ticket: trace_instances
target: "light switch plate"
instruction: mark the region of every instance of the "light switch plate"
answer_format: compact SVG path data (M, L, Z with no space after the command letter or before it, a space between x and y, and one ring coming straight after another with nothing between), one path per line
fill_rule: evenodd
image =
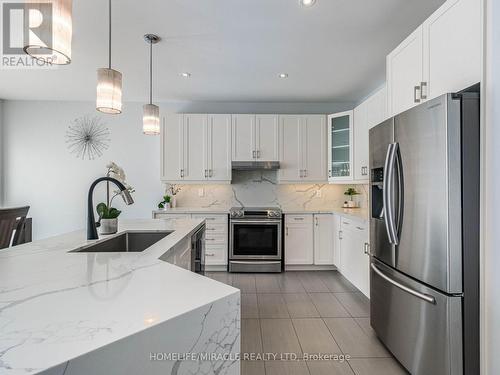
M321 198L322 196L322 192L319 188L317 191L316 189L316 196L317 198Z
M198 196L200 197L204 197L205 195L204 188L199 188L198 191Z

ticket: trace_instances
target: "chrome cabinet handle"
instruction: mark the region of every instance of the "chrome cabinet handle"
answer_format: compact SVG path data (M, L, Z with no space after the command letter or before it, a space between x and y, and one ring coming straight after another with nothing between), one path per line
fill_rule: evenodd
M208 170L205 169L205 178L208 178Z
M420 87L420 98L423 100L427 99L427 82L421 82Z
M364 230L364 228L357 226L356 228L359 230Z
M289 229L287 225L286 230L286 236L290 235L289 234Z
M252 156L255 160L256 156L256 151L254 151L256 150L252 151Z
M213 177L213 171L211 168L209 171L209 177Z
M340 230L338 233L339 233L339 239L342 240L343 239L342 235L343 231Z
M304 177L307 177L308 174L307 169L302 170L304 171Z
M400 289L410 294L427 302L432 304L436 304L436 301L434 297L427 294L422 293L412 289L392 279L386 275L381 271L378 268L374 263L371 263L371 267L374 272L382 278L391 284Z
M364 246L364 254L368 255L372 255L370 253L370 247L369 243L366 243L365 241Z
M213 257L216 255L214 254L208 253L204 254L208 257Z
M421 90L420 86L414 86L414 103L420 103L420 101L421 101L419 97L421 94Z
M299 171L299 177L302 178L303 178L303 171L301 168Z
M329 178L333 177L332 176L332 171L330 168L329 173Z
M300 220L301 221L305 219L302 217L295 217L294 220L299 221Z
M315 225L318 226L319 226L318 218L316 216L315 221Z
M184 176L184 169L181 169L180 172L180 177L183 178Z
M257 150L257 158L260 158L261 156L261 151L259 150Z

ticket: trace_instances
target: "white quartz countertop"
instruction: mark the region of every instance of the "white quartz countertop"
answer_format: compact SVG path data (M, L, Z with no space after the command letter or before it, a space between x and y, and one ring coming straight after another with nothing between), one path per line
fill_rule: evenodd
M283 208L283 214L313 214L330 213L357 220L368 221L368 210L363 208L336 208L314 209L289 209ZM230 209L218 208L217 207L211 208L181 207L164 210L154 210L153 213L164 214L228 214Z
M175 245L189 237L202 225L203 220L135 220L120 222L119 232L130 230L144 230L173 231L169 235L141 253L67 253L87 243L85 231L78 231L0 251L0 374L33 374L77 357L233 294L240 292L236 289L158 259L169 252Z

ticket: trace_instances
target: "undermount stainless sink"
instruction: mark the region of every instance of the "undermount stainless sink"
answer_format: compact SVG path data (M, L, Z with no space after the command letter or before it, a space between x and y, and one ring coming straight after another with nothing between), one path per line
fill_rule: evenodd
M69 252L141 252L148 248L168 235L173 231L154 231L148 232L142 231L138 232L131 231L129 232L125 232L116 236L98 242L93 244L87 245L71 251Z

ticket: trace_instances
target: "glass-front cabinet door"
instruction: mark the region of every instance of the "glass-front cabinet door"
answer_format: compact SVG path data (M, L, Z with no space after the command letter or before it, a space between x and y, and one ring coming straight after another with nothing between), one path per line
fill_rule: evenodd
M328 116L329 125L328 130L328 146L329 168L329 182L344 181L353 180L353 110L340 113L334 114Z

